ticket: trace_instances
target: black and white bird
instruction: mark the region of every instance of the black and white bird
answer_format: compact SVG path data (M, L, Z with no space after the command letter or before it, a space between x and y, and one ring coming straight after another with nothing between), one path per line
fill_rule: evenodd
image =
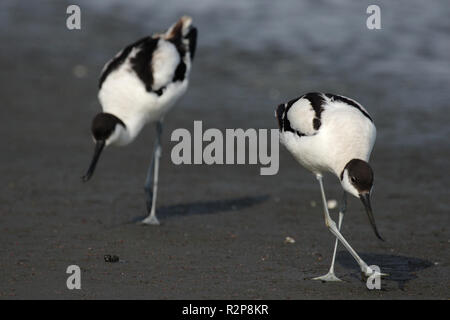
M371 117L361 104L352 99L343 96L326 93L308 93L278 106L275 112L280 131L280 140L296 160L315 175L320 185L325 217L325 223L328 228L336 237L332 262L329 272L325 275L314 279L326 281L341 281L334 273L334 264L338 240L342 243L355 259L366 276L373 275L375 271L366 264L353 249L340 233L340 229L346 207L346 192L362 200L370 222L377 237L382 240L377 229L371 207L370 198L373 182L373 171L368 162L376 137L376 129ZM324 172L330 172L336 175L340 180L341 185L344 190L343 202L340 210L338 227L329 214L322 180Z
M113 145L122 146L131 143L146 124L152 122L156 123L156 138L153 155L146 179L145 186L147 210L149 215L142 222L146 224L159 224L155 210L157 194L159 163L161 152L161 136L164 116L187 90L192 61L195 53L197 36L197 29L192 26L192 18L184 16L164 33L155 34L141 39L127 46L105 65L100 76L98 97L102 106L103 112L97 114L92 121L92 134L95 144L95 151L87 173L82 177L83 181L88 181L92 176L101 153L105 146Z

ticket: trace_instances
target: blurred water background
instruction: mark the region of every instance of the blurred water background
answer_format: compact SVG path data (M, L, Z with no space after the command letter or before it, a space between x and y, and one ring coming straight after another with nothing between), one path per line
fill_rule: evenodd
M347 95L360 101L375 117L380 138L391 144L402 144L446 143L449 132L448 121L448 108L450 81L450 3L446 1L401 0L397 1L356 1L334 0L307 1L289 0L276 2L268 0L226 1L218 0L162 1L146 0L124 1L115 0L95 1L76 1L82 11L82 31L69 31L66 27L66 7L75 2L61 1L28 1L2 0L0 7L0 27L2 82L2 91L33 95L33 81L44 85L49 77L59 77L59 85L69 84L68 75L83 78L92 88L91 113L98 109L94 84L104 63L123 46L144 35L163 30L183 14L191 15L199 31L198 53L192 76L190 97L195 100L202 119L207 120L211 109L222 116L211 120L210 126L236 126L244 118L248 118L248 126L275 127L272 111L277 104L309 91L326 91ZM366 26L366 9L372 3L381 7L381 30L369 30ZM38 90L33 101L46 101ZM34 107L22 104L19 108L27 108L27 112ZM17 102L11 101L2 111ZM11 77L16 77L18 81L10 81Z

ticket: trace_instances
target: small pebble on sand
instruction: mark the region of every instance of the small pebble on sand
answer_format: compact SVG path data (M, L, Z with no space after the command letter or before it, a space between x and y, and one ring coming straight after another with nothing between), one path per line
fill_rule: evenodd
M333 199L331 199L327 201L327 205L328 209L332 209L336 208L338 203L337 200Z
M289 237L286 237L284 242L286 243L290 243L291 244L295 243L295 239L292 239L294 238L287 236Z
M114 263L119 261L119 257L115 255L105 255L104 257L104 261L107 262Z

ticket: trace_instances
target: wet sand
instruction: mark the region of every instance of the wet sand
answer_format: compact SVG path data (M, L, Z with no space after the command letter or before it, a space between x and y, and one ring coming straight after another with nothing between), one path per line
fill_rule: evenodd
M89 132L91 118L99 109L96 94L97 77L105 60L127 40L141 34L139 27L108 17L92 19L85 23L90 32L73 34L55 27L65 20L63 16L47 20L39 33L24 25L11 33L1 32L1 42L12 44L2 48L0 55L2 99L0 135L5 138L1 148L0 223L0 297L4 299L366 299L449 299L449 208L447 170L449 163L447 104L435 105L431 109L416 107L408 112L369 84L344 77L338 79L323 77L319 83L316 67L306 63L310 57L299 57L272 50L257 53L235 48L224 48L218 57L216 49L199 46L188 93L167 117L164 129L158 207L161 226L143 226L135 223L146 215L143 185L153 145L154 127L148 126L134 143L124 148L110 148L105 151L92 181L83 185L80 178L89 163L93 147ZM276 128L273 110L278 103L310 90L338 92L360 99L374 117L378 130L378 137L371 160L375 173L376 183L372 201L378 227L386 242L376 240L359 199L350 199L342 233L367 263L378 265L391 276L382 280L382 291L369 291L361 280L358 267L341 245L338 250L336 273L345 281L341 283L323 283L309 280L328 271L335 238L326 228L320 206L319 186L313 176L294 161L285 149L280 145L280 172L274 176L259 176L259 166L239 165L173 165L170 159L170 133L177 128L193 129L193 120L202 120L204 128ZM82 269L81 290L67 290L65 269L74 263ZM337 179L330 175L324 179L328 199L340 199L341 192ZM17 9L18 19L39 23L40 17ZM81 78L74 77L73 68L81 63L88 73ZM106 263L102 257L107 254L120 256L120 263ZM116 37L91 37L105 30ZM287 70L282 68L283 60L297 62ZM52 56L45 47L54 45L60 48ZM46 23L54 38L45 38ZM295 238L295 243L284 243L287 236ZM407 133L412 140L397 138Z

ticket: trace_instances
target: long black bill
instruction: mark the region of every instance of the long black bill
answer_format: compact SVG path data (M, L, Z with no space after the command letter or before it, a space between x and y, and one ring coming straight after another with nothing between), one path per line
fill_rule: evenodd
M96 144L94 154L90 165L88 170L84 176L82 178L83 182L87 182L92 176L95 170L96 166L97 163L101 153L105 145L105 141L101 140L100 140L96 142Z
M368 193L364 193L366 194L360 194L360 198L364 205L369 219L371 225L376 235L380 240L384 241L384 240L380 235L378 231L372 211L370 200L370 194Z

